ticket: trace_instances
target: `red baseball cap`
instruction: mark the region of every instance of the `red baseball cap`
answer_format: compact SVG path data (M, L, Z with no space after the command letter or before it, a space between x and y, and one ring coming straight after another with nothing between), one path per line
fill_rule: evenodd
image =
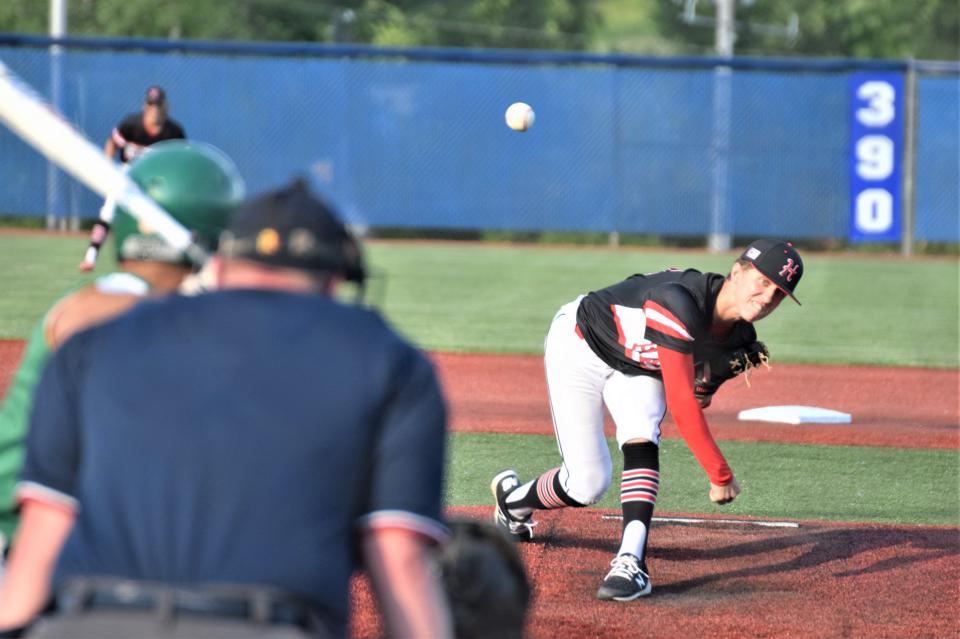
M758 239L751 243L743 252L739 259L751 262L755 268L777 285L778 288L788 295L799 305L799 301L794 295L794 291L803 273L803 263L801 257L791 243L772 239Z

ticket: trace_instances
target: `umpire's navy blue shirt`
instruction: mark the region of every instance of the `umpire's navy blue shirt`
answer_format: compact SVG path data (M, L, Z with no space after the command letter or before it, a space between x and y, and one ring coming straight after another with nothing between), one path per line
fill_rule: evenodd
M324 297L249 290L235 290L145 303L112 322L74 336L53 356L38 387L19 499L40 499L75 509L78 517L59 559L55 580L94 575L189 584L216 582L272 584L306 597L325 611L336 635L346 632L349 576L358 563L357 533L373 527L403 527L440 540L446 532L440 521L446 409L432 368L425 356L398 337L374 312L337 303Z

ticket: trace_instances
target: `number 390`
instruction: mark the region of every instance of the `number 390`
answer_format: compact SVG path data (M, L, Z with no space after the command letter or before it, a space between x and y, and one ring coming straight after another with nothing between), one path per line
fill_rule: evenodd
M890 137L881 133L865 135L855 142L856 174L866 182L878 182L886 179L893 173L895 165L895 145ZM866 102L865 106L858 108L855 113L857 120L867 128L881 128L890 124L895 118L896 91L892 85L883 81L867 81L857 89L857 97ZM887 189L875 187L865 189L856 195L855 211L856 225L864 232L883 232L893 224L894 208L893 197Z

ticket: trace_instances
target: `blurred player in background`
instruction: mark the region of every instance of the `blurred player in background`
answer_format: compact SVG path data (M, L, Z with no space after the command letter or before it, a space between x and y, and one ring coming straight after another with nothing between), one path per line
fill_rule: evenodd
M170 247L158 236L142 229L137 221L121 208L117 213L114 233L119 269L64 297L54 304L32 331L20 364L0 411L0 532L8 541L17 523L12 493L17 474L20 470L35 386L50 354L76 332L121 313L149 295L162 295L175 290L194 269L184 255ZM154 151L131 164L130 175L155 201L211 248L244 195L243 183L231 159L209 144L181 141L169 141L155 146Z
M545 342L545 370L561 465L522 485L515 470L505 470L494 477L490 486L495 498L495 520L518 540L531 540L533 510L588 506L602 498L612 480L612 465L604 433L604 405L615 423L617 442L624 456L620 496L623 518L621 545L596 595L601 600L629 601L650 593L652 588L646 561L647 540L659 486L660 424L668 408L681 435L710 479L709 499L718 504L731 503L740 492L739 485L709 429L703 411L720 384L751 367L766 362L767 350L757 339L753 323L772 313L786 296L792 297L803 271L801 257L789 243L759 239L746 248L728 275L674 270L635 276L564 305L554 318Z
M187 138L183 127L169 116L169 105L164 89L158 86L150 86L146 93L142 111L126 116L112 131L104 146L104 152L109 159L115 160L119 150L121 163L127 164L139 157L152 145L165 140ZM114 218L115 202L109 196L104 202L91 233L90 244L79 267L82 272L89 272L94 268L99 250L106 238Z
M115 320L74 336L51 359L37 390L46 399L34 409L23 479L16 490L24 513L0 597L0 629L26 624L44 608L53 578L59 612L36 623L37 636L104 637L261 637L346 636L350 575L362 565L368 573L391 637L451 637L451 619L435 562L433 546L449 535L440 518L446 429L445 404L430 360L388 327L376 312L332 298L341 280L366 277L358 245L331 210L297 183L251 200L237 211L211 267L220 290L197 296L172 296L142 305Z
M146 93L142 111L127 116L112 131L104 146L104 153L112 160L120 150L120 162L129 163L144 153L147 147L165 140L187 138L184 129L178 122L169 117L169 103L164 89L158 86L151 86Z

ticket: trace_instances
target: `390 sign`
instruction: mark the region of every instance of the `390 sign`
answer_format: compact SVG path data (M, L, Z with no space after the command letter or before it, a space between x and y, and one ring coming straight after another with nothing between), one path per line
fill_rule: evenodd
M899 74L856 74L850 78L851 106L850 166L851 204L849 239L854 242L879 241L898 241L901 236L900 191L901 178L900 161L902 142L902 104L903 80Z

